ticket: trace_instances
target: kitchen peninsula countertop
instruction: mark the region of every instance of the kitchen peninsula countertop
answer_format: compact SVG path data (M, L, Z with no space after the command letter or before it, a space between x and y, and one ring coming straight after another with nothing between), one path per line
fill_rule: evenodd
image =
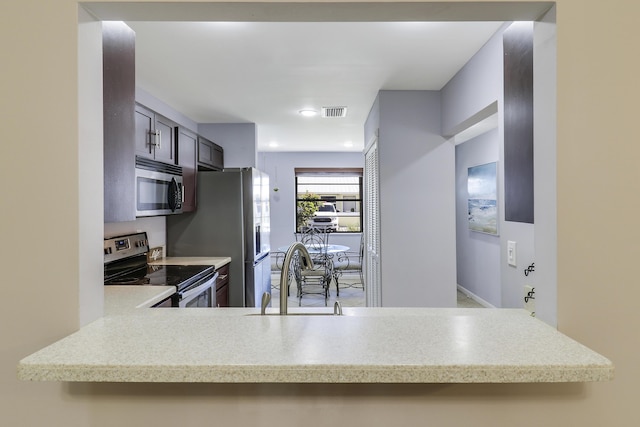
M152 300L145 289L137 302L132 294L126 297L131 309L107 310L117 291L114 287L112 296L106 295L104 316L69 336L21 360L18 366L19 378L32 381L139 382L344 383L482 383L606 381L612 379L614 368L609 360L566 336L520 309L368 308L343 308L344 316L300 315L277 316L277 309L268 309L268 316L261 316L256 308L165 308L159 309L135 308ZM314 309L289 308L290 313L316 311L330 312L330 308Z

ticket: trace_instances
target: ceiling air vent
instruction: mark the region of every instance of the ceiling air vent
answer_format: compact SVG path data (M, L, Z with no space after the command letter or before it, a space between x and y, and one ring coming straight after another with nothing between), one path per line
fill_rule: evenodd
M337 107L322 107L322 117L325 118L339 118L346 117L347 111L347 107L343 106L339 106Z

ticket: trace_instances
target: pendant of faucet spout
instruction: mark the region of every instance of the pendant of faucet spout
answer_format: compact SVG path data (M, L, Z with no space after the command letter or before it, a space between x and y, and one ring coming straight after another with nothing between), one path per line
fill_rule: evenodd
M307 269L313 269L313 262L307 248L300 242L295 242L290 245L286 253L283 263L280 280L280 315L287 315L288 309L288 280L291 261L296 251L300 253L302 264L302 268Z

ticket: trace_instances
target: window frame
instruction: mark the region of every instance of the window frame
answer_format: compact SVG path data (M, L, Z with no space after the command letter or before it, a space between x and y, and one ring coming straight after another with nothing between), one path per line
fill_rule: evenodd
M320 201L333 203L340 202L353 202L359 205L358 218L359 216L359 231L349 230L342 231L338 229L335 233L345 234L352 233L362 233L363 229L364 217L363 180L364 168L294 168L294 202L295 210L294 233L298 233L298 203L306 200L299 198L299 178L312 176L319 177L329 177L346 176L358 178L358 197L351 199L339 199L328 197L324 197L320 196ZM335 185L334 183L326 183L328 184ZM316 185L322 185L321 183Z

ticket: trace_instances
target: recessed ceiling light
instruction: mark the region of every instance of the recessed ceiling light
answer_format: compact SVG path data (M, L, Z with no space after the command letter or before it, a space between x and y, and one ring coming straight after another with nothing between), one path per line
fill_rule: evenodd
M351 141L346 141L344 144L345 147L351 147L353 146L353 142Z
M279 146L278 142L276 141L270 141L269 143L269 147L270 147L274 148Z
M306 117L311 117L317 115L317 111L316 110L308 109L304 109L299 111L299 114Z

